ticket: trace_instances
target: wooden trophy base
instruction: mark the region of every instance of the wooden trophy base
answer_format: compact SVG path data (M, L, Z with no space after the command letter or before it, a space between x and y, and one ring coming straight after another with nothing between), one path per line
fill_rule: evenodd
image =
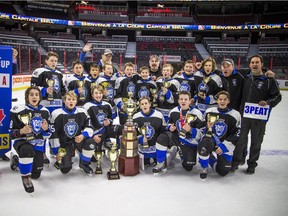
M138 155L134 157L125 157L120 155L118 161L118 168L119 174L126 176L134 176L140 173L139 170L139 155Z

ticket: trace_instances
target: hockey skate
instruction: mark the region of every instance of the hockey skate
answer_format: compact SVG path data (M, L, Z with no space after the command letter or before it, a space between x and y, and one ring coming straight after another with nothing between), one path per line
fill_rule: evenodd
M25 175L27 176L22 176L22 181L24 188L27 193L33 193L34 191L34 187L32 183L31 176L32 175Z
M9 161L10 160L9 157L8 158L5 154L1 156L1 158L0 156L1 160L5 161Z
M154 176L160 175L167 172L167 166L165 161L161 163L157 163L153 169L152 171L153 171Z
M47 156L46 153L43 153L43 162L46 167L49 167L50 161Z
M208 172L208 168L202 168L202 169L200 173L200 177L203 181L204 180L207 178Z
M234 173L238 168L239 164L238 162L233 162L231 168L230 172Z
M80 169L84 172L90 176L92 176L93 170L89 165L90 165L90 162L81 161L80 159L79 165Z
M17 171L18 168L19 158L16 154L15 156L11 151L11 155L10 166L11 170L16 171Z

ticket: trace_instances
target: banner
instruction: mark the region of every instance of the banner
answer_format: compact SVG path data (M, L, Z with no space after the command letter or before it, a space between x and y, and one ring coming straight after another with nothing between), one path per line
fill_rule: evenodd
M250 103L246 102L245 105L244 110L243 117L255 119L264 120L268 120L269 114L269 105L263 106L261 106L255 103Z
M192 30L198 31L217 30L215 31L224 30L238 31L241 30L269 30L284 29L288 29L288 23L272 24L250 25L235 25L231 26L221 25L188 25L166 24L148 24L126 23L110 23L82 21L66 20L47 18L43 18L27 16L5 13L0 12L0 19L7 20L22 21L27 22L44 24L61 25L79 27L83 26L103 28L120 29L136 29L134 30L142 29L146 29L157 30L155 29L164 30L187 30L191 31Z
M12 47L8 46L0 46L0 93L1 97L0 104L0 157L11 149L9 132L10 114L12 94Z

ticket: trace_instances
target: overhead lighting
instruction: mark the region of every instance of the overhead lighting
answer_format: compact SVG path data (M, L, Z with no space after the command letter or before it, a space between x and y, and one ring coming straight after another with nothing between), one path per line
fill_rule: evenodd
M85 1L81 1L80 5L81 4L84 5L88 5L88 0L87 2Z

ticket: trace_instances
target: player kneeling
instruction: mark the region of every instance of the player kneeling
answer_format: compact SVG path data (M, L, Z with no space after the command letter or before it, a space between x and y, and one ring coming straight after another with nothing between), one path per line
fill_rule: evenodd
M72 168L72 158L77 150L80 154L79 166L81 170L90 175L93 173L92 168L88 165L90 165L90 161L95 149L96 144L94 140L91 138L93 134L93 130L90 121L90 117L85 109L76 107L77 101L77 95L73 92L67 92L64 97L64 102L63 107L53 111L50 119L52 135L51 136L50 141L53 153L56 155L56 163L53 165L58 169L64 174L68 173Z
M202 139L198 146L199 162L202 168L200 175L201 179L207 179L208 168L209 164L219 175L223 176L227 175L231 169L232 158L234 149L239 137L240 131L241 121L241 117L239 112L235 110L228 107L230 100L230 96L228 92L224 91L221 91L216 95L218 107L214 107L207 109L205 113L205 117L207 124L206 128L203 131L205 135Z
M48 120L50 113L46 108L39 104L41 100L41 93L39 87L29 87L25 92L25 105L21 105L13 107L10 112L10 129L11 137L14 141L13 147L16 151L18 155L12 155L10 165L12 170L19 168L22 178L24 188L27 193L34 193L34 187L31 179L38 179L40 176L43 169L43 154L45 151L45 139L49 138L51 134L48 125Z
M156 149L157 165L153 168L153 172L155 175L160 174L167 171L167 166L170 162L170 158L173 159L176 154L175 150L179 149L179 153L182 161L183 168L187 171L191 171L196 163L197 151L197 146L202 136L200 129L203 124L203 115L198 109L190 107L191 94L187 91L179 92L178 106L172 109L169 114L169 118L168 122L167 131L159 135L157 139L156 145ZM172 150L170 157L166 157L167 152L168 148Z

